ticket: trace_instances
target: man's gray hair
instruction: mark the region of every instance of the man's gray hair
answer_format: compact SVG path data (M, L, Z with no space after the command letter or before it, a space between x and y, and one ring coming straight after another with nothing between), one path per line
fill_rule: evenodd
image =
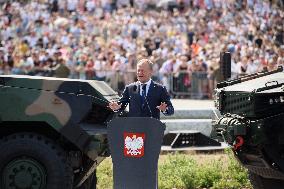
M150 69L153 70L153 62L149 59L143 58L145 59L140 59L137 64L138 66L138 64L147 63L148 64Z

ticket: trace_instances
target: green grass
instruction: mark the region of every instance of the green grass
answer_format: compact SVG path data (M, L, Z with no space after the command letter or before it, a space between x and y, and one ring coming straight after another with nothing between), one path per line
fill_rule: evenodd
M248 179L247 170L240 166L233 156L233 155L229 150L224 153L212 154L194 154L174 153L170 153L160 156L158 172L159 174L159 189L223 189L250 189L252 188ZM108 158L99 166L97 171L98 181L98 189L112 189L113 182L112 181L112 163L110 158Z

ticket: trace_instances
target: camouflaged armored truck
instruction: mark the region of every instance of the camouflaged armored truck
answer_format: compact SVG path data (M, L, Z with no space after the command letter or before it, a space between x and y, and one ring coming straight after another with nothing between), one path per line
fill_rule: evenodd
M240 79L226 81L218 84L215 90L215 103L222 116L217 121L213 127L218 138L227 141L233 148L235 155L238 159L249 171L249 177L254 188L259 189L284 189L284 75L283 68L279 67L277 70L269 72L262 72L239 78Z
M107 108L108 102L118 98L117 94L103 82L97 81L78 80L51 78L21 76L0 76L0 189L68 189L75 188L92 189L96 187L96 178L95 171L97 166L105 157L109 156L109 152L106 135L106 123L114 116L111 110Z

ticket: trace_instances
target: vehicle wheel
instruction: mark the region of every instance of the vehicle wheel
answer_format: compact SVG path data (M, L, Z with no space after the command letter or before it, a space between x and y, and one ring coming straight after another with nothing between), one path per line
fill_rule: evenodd
M284 185L284 180L274 179L272 179L264 178L254 173L249 171L249 180L250 180L252 185L254 189L282 189Z
M43 136L32 133L20 133L11 135L3 139L0 143L0 188L3 189L60 189L71 189L73 182L73 172L66 158L65 152L51 140Z

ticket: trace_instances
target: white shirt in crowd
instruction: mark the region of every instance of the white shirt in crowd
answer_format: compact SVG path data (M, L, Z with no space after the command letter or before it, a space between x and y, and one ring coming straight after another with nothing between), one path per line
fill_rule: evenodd
M67 0L67 10L70 11L75 11L77 7L78 3L78 0Z
M95 62L94 67L95 73L97 77L102 78L106 76L106 71L104 71L106 63L107 62L103 61L98 60L96 61Z
M249 61L247 65L246 75L247 74L252 74L258 72L259 66L255 61Z

